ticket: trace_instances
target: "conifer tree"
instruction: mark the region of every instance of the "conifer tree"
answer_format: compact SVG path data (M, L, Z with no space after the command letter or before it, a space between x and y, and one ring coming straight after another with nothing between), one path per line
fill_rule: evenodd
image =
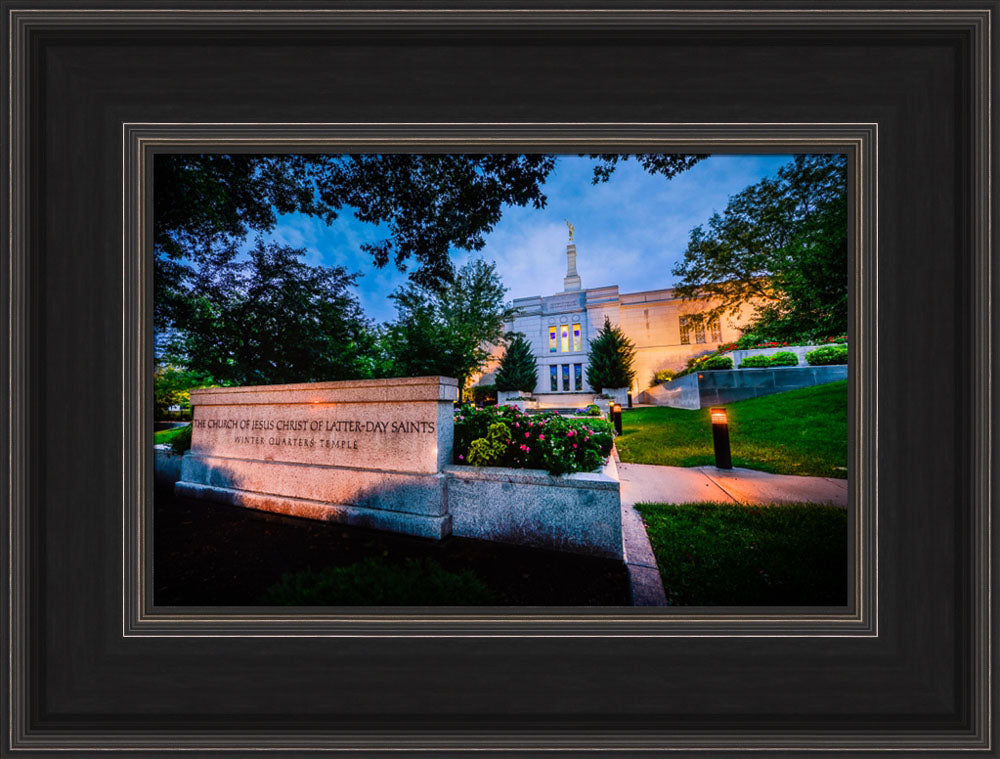
M630 387L635 376L633 365L635 357L635 346L618 326L613 327L606 315L604 325L597 335L590 343L589 362L586 374L588 383L599 394L606 388L615 388Z
M510 334L507 341L506 349L497 372L495 382L497 389L503 391L518 391L533 392L537 384L537 365L530 344L523 334L515 332Z

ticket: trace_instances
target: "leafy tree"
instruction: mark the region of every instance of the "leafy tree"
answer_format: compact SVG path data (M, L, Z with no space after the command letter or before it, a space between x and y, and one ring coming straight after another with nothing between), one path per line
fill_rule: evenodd
M713 214L706 226L693 229L683 260L672 272L682 280L675 290L685 298L716 297L720 303L700 318L715 318L724 312L737 313L741 305L749 301L756 303L756 312L745 330L773 340L841 334L847 330L847 208L846 157L842 155L800 155L780 169L774 178L767 178L731 197L723 214Z
M635 356L635 346L620 327L611 325L606 315L604 324L595 338L591 340L586 375L589 384L598 394L607 388L615 388L630 387L636 373L633 367Z
M512 332L507 335L505 351L496 374L495 384L497 389L503 391L519 391L530 392L534 390L537 384L537 363L530 344L524 335L518 332Z
M505 289L495 269L495 263L475 260L458 269L450 284L436 287L408 283L391 295L397 306L397 320L386 327L383 343L392 372L398 376L442 375L458 378L460 392L470 375L482 367L490 355L489 345L498 343L502 336L503 323L512 320L517 311L504 302Z
M193 371L169 365L164 365L156 368L154 372L154 410L155 418L159 419L166 416L170 406L179 406L184 410L190 409L190 389L208 386L214 383L213 378L205 372Z
M609 181L619 162L634 158L649 174L660 174L669 180L678 174L691 168L697 163L710 156L706 154L687 155L683 154L639 154L635 155L623 154L592 154L591 157L598 160L593 169L593 185Z
M190 290L179 297L166 299L165 306L173 321L186 327L173 333L166 350L169 358L193 371L206 373L223 383L252 385L346 379L371 373L370 354L374 336L351 289L357 277L341 267L313 267L302 262L303 250L259 241L244 260L233 245L216 262L206 262L191 274Z

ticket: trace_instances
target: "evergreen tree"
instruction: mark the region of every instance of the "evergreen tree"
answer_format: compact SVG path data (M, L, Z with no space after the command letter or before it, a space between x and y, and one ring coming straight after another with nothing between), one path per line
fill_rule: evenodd
M505 352L500 363L495 382L497 389L503 391L518 391L533 392L537 384L537 365L530 344L523 334L516 332L509 334Z
M611 325L609 320L606 316L604 325L590 345L588 358L589 362L586 374L588 383L598 394L607 388L615 388L630 387L635 376L633 365L635 357L634 345L619 327Z

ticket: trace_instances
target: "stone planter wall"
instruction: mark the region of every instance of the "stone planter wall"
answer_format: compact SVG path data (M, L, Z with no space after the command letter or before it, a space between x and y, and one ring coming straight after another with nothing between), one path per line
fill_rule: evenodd
M516 407L523 412L530 409L536 409L539 402L530 395L532 394L521 391L498 391L498 406L512 406Z
M627 408L628 403L629 387L624 387L622 388L608 388L604 389L602 394L614 396L610 403L617 403Z
M828 343L819 345L793 346L736 350L725 353L724 355L732 358L734 369L738 369L741 361L745 358L756 355L765 355L770 356L780 352L792 352L799 358L799 366L809 366L804 355L818 348L833 345L840 345L835 343Z
M614 459L610 459L601 471L555 477L542 470L515 469L492 467L452 466L444 468L448 478L448 510L452 520L452 535L619 559L623 557L622 546L620 483Z
M689 409L700 409L701 405L698 378L697 374L688 374L678 379L665 382L649 388L641 393L639 397L641 403Z

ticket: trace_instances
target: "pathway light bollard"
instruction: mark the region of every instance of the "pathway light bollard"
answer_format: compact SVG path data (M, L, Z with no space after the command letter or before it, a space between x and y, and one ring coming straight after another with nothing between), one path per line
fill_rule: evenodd
M710 408L710 416L712 425L716 468L732 469L728 422L726 408Z
M621 404L616 403L611 405L611 420L614 426L616 435L622 435L622 408Z

